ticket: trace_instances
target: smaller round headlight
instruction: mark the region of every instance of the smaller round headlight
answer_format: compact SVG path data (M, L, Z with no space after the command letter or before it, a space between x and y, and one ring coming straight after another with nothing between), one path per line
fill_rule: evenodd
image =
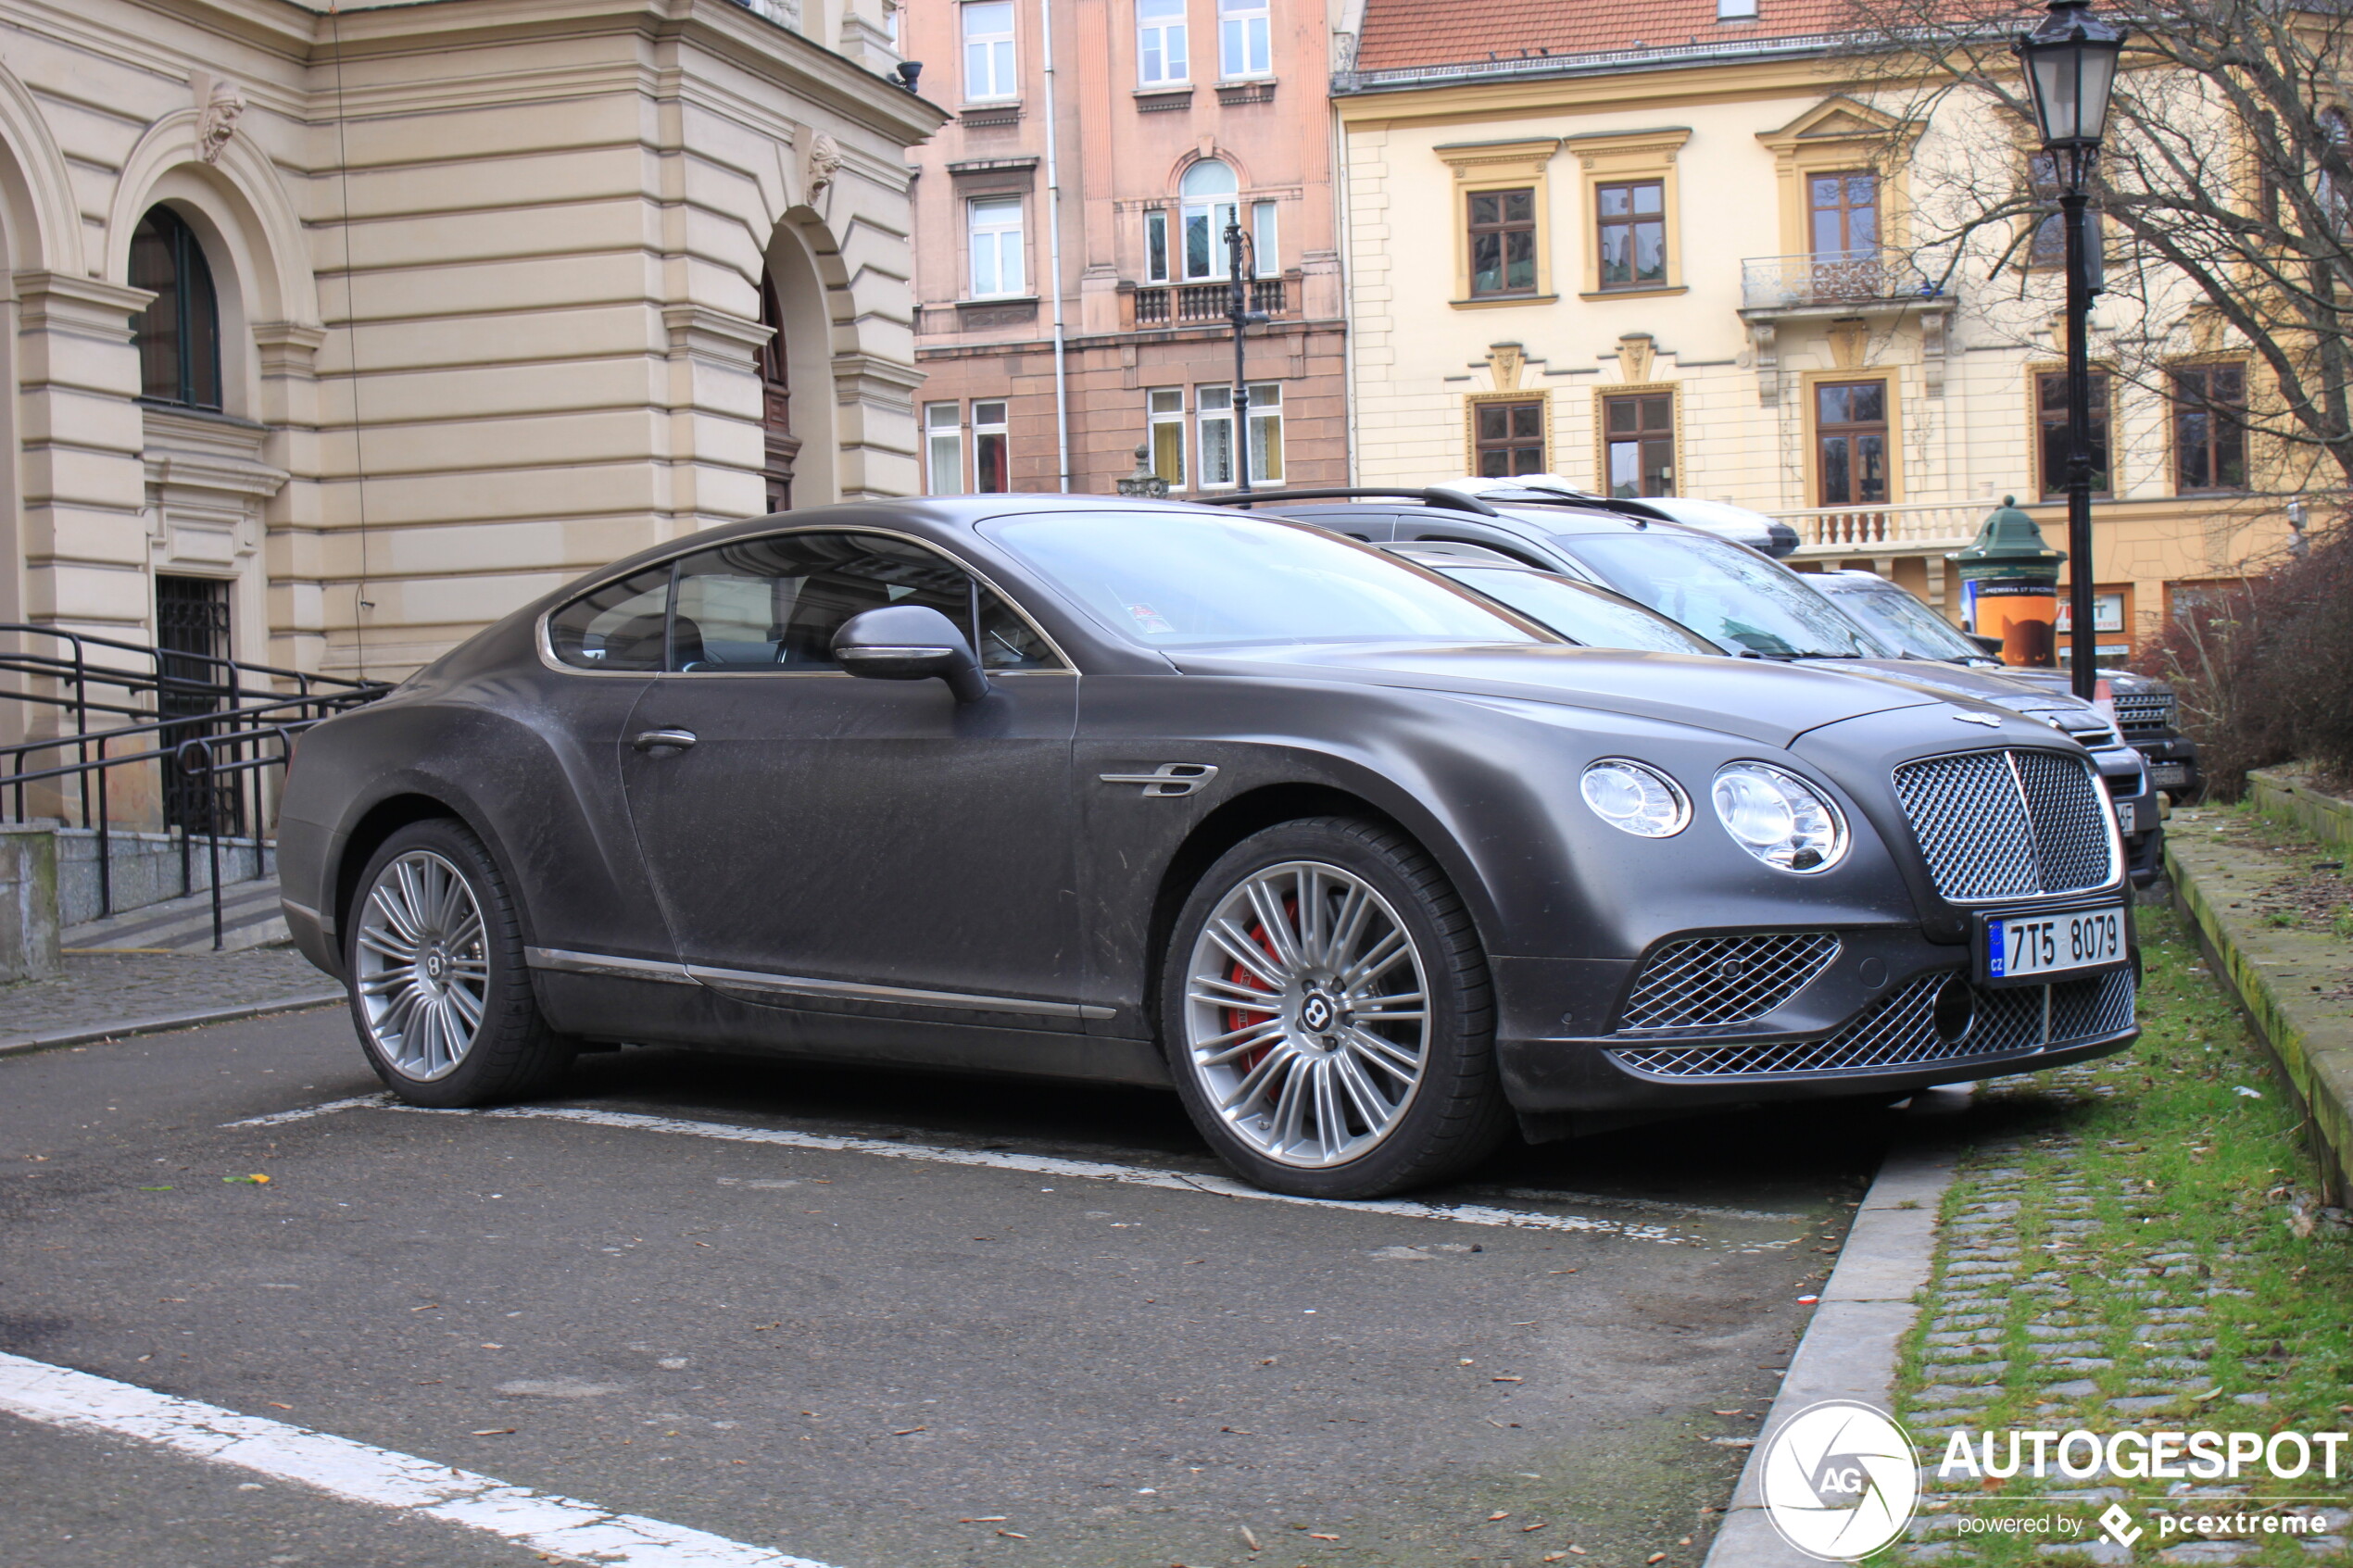
M1830 800L1798 777L1761 763L1737 762L1718 771L1711 795L1719 820L1735 842L1763 863L1795 873L1825 870L1843 857L1847 840L1844 822Z
M1692 812L1686 796L1668 775L1648 765L1622 759L1604 759L1588 766L1580 780L1580 792L1589 808L1613 826L1632 834L1648 838L1669 837L1687 825Z

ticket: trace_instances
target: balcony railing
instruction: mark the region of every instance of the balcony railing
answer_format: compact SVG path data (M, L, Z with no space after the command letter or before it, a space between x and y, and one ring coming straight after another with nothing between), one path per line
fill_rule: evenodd
M1135 323L1139 328L1225 322L1230 295L1227 282L1139 288L1134 295ZM1287 280L1277 278L1252 281L1249 284L1251 310L1273 316L1286 315L1288 299Z
M1969 544L1993 503L1982 501L1916 503L1780 511L1771 514L1797 530L1801 544L1794 554L1803 558L1959 548Z
M1848 306L1941 298L1941 292L1908 257L1878 249L1749 258L1743 261L1743 304L1744 309L1762 310Z

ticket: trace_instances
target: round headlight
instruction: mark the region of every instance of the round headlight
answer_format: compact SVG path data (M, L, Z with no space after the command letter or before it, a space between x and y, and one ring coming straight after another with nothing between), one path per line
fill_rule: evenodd
M1711 793L1718 816L1734 841L1765 864L1793 872L1818 872L1836 863L1844 854L1847 840L1844 822L1826 797L1794 775L1759 763L1742 762L1728 765L1718 771Z
M1647 765L1622 759L1607 759L1592 763L1584 771L1579 784L1583 799L1596 814L1615 827L1640 837L1663 838L1680 832L1690 822L1690 805L1682 791L1667 774Z

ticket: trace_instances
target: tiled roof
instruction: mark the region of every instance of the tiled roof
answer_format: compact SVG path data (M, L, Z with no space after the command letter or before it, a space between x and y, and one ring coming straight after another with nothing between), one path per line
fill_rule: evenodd
M1757 18L1727 22L1718 20L1718 0L1367 0L1354 69L1366 72L1552 56L1584 56L1636 49L1673 50L1699 44L1735 49L1743 43L1823 35L1840 31L1848 14L1844 0L1756 0Z

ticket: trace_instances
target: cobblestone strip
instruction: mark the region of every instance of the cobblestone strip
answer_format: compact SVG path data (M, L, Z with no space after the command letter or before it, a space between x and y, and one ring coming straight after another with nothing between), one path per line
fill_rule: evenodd
M1967 1529L1995 1491L2009 1516L2071 1514L2083 1525L2072 1539L2044 1534L2024 1549L2037 1558L2116 1566L2145 1558L2166 1563L2230 1563L2285 1561L2353 1561L2346 1533L2353 1512L2331 1510L2330 1535L2296 1540L2141 1539L2134 1548L2098 1538L2095 1516L2111 1503L2134 1501L2183 1514L2267 1509L2249 1484L2140 1483L2137 1499L2121 1486L2020 1476L1992 1482L1963 1474L1941 1479L1938 1465L1954 1433L2033 1431L2269 1428L2270 1392L2221 1393L2208 1364L2222 1346L2217 1323L2238 1323L2229 1307L2256 1294L2230 1284L2239 1248L2149 1251L2124 1267L2103 1266L2114 1249L2086 1250L2095 1237L2126 1227L2163 1228L2167 1202L2150 1182L2119 1178L2103 1184L2080 1173L2084 1140L2055 1131L1988 1139L1972 1148L1947 1207L1935 1280L1919 1342L1914 1386L1898 1412L1922 1451L1922 1508L1894 1557L1906 1562L2018 1562L2023 1554L2014 1537L1993 1542ZM2057 1107L2112 1098L2122 1066L2094 1063L2036 1076L1997 1080L1986 1086L1985 1103L2030 1095ZM2110 1139L2099 1147L2121 1152L2138 1146Z
M296 1003L310 1005L340 999L338 985L291 948L266 948L221 955L137 954L68 956L61 973L47 979L0 987L0 1051L27 1041L46 1042L67 1035L95 1038L134 1023Z

